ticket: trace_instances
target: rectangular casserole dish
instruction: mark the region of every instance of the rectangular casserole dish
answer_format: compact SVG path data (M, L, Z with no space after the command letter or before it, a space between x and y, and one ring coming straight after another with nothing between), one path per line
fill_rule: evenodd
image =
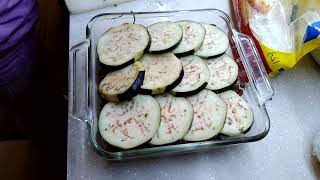
M199 151L212 149L221 146L258 141L266 136L270 127L270 122L265 105L273 97L273 90L269 82L268 77L261 60L253 43L249 36L240 33L235 30L229 16L221 10L215 9L201 9L197 10L192 10L153 12L105 13L93 17L86 27L86 39L78 44L72 47L70 51L69 68L69 118L72 120L79 120L79 123L86 123L88 134L87 138L90 145L97 154L109 160L121 160L146 157L153 157ZM103 104L97 88L102 76L100 64L96 51L97 42L100 36L110 27L124 23L130 23L134 22L138 24L148 25L156 22L165 21L177 21L180 20L191 20L199 22L214 24L220 28L229 36L230 44L227 54L233 57L237 62L240 68L239 77L240 81L245 84L243 95L242 97L252 106L254 113L254 122L250 130L245 134L235 137L230 137L220 136L216 138L201 142L178 143L164 146L143 146L138 149L124 150L115 149L103 141L98 130L98 118Z

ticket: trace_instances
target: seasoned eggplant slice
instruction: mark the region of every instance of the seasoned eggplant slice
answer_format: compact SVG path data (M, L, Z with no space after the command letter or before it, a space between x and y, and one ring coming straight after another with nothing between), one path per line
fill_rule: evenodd
M135 62L135 63L124 68L119 70L113 71L107 74L106 76L101 82L99 86L99 91L102 97L108 101L117 102L125 100L129 100L133 97L137 95L139 90L143 83L145 72L144 68L140 62Z
M99 130L101 135L105 141L114 146L124 149L128 149L133 148L142 144L150 140L153 136L159 127L160 123L160 106L158 102L151 96L147 95L138 95L129 101L125 101L118 103L114 103L110 102L105 105L102 110L100 114L99 121Z
M202 24L192 21L186 20L182 20L184 21L177 21L176 23L180 25L182 27L183 31L183 37L181 42L178 47L173 50L176 56L180 57L183 56L192 54L201 47L205 37L206 32L205 29Z
M220 29L217 26L209 24L202 24L204 27L206 31L205 39L204 40L201 47L197 50L194 54L203 58L213 58L221 55L225 53L227 50L229 46L229 40L226 34Z
M142 57L143 53L148 49L150 45L151 39L146 27L138 24L130 24L126 23L118 26L112 27L103 34L98 41L97 48L97 52L99 57L99 61L104 64L108 68L112 70L120 69L130 64L134 63L134 61Z
M191 96L186 99L193 105L194 111L193 119L191 127L188 132L183 139L187 141L201 141L209 139L217 135L221 131L224 126L226 118L227 111L227 107L223 100L217 95L213 92L205 89L196 95Z
M141 60L142 65L145 69L145 76L143 84L141 87L140 93L145 94L160 94L169 91L177 86L181 82L184 73L181 61L172 53L168 53L157 55L149 54L145 54Z
M209 80L210 73L206 63L202 59L197 56L193 55L192 55L180 58L181 61L183 65L184 75L181 82L173 89L170 92L176 96L189 96L195 94L199 92L206 87L207 84Z
M235 92L231 90L229 90L220 94L221 97L227 105L227 109L228 107L226 122L223 129L222 129L221 133L226 135L231 136L239 135L245 132L252 126L253 122L253 113L252 109L248 103Z
M161 121L160 126L150 142L150 144L155 145L160 145L172 143L182 138L187 132L191 124L193 117L193 107L185 98L181 97L175 97L169 94L159 95L154 98L159 102L161 109Z
M211 59L210 58L207 62L208 67L210 72L210 76L209 81L206 87L206 88L214 91L217 92L221 91L223 89L225 90L229 88L232 88L236 82L238 77L238 66L236 62L229 56L225 54L217 58Z
M169 21L164 21L166 22L161 22L153 24L147 27L151 37L151 45L149 51L149 53L158 53L156 54L168 52L174 49L179 45L182 40L183 33L180 25Z

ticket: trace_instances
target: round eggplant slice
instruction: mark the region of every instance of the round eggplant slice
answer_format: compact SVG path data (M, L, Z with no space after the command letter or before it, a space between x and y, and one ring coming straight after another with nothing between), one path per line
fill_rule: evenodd
M149 49L149 53L163 53L168 52L174 49L179 45L182 40L183 33L180 25L169 21L164 21L166 22L161 22L153 24L147 27L151 37L151 45Z
M229 40L226 34L220 29L214 25L208 24L202 24L204 27L206 31L205 39L204 40L201 47L197 50L194 54L203 58L211 58L219 56L226 52L229 46Z
M227 115L226 122L223 129L222 129L221 133L230 136L234 136L239 135L245 132L250 128L253 123L253 113L252 109L248 103L243 99L235 92L231 90L229 90L220 94L221 97L227 105L228 110L227 111Z
M169 91L178 85L181 81L184 73L181 61L172 53L168 53L157 55L149 54L145 54L141 60L142 65L145 69L145 76L143 84L141 87L140 93L145 94L160 94Z
M155 96L155 99L159 102L161 109L161 122L159 128L151 140L149 144L156 145L160 145L172 143L182 138L187 132L190 127L193 117L193 107L185 98L181 97L175 97L169 94L165 94L163 95Z
M102 137L110 144L117 147L124 149L128 149L133 148L142 144L150 140L153 136L159 127L160 123L160 108L159 104L152 96L146 95L138 95L129 101L125 101L118 103L114 103L110 102L105 105L102 110L100 114L99 121L99 130Z
M173 51L177 57L178 55L179 57L192 54L201 47L202 44L204 40L206 32L205 29L202 24L195 22L187 20L182 20L184 21L177 21L176 23L180 25L182 27L183 31L183 37L181 42L178 47L173 50Z
M145 74L144 68L140 62L135 62L135 63L124 68L116 71L113 71L106 75L106 76L101 82L99 86L99 91L102 97L108 101L117 102L125 100L129 100L133 97L137 95L140 88L142 86Z
M222 129L224 125L226 118L227 111L227 107L223 100L217 95L214 92L203 89L199 94L188 97L187 96L187 100L193 105L194 111L193 119L191 127L188 132L183 138L184 140L189 141L201 141L209 139L217 135Z
M238 68L239 70L237 63L229 56L225 54L221 56L216 58L207 60L207 64L210 72L210 76L209 81L206 87L208 89L212 90L216 92L230 88L234 85L237 80L238 76Z
M196 94L206 87L207 84L209 80L210 73L206 63L202 59L197 56L193 55L189 55L191 56L187 56L180 58L180 59L182 63L184 72L184 75L181 82L173 89L170 92L176 96L189 96L195 94Z
M130 64L134 63L134 61L142 57L143 53L147 50L150 45L151 39L146 27L138 24L130 24L126 23L118 26L112 27L103 34L98 41L97 48L97 52L99 57L99 61L104 64L109 68L114 70L116 69L120 69Z

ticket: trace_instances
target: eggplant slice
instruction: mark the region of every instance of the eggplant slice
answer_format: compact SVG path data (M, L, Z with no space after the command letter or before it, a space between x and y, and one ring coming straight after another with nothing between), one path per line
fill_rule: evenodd
M195 94L196 94L206 87L207 84L209 80L210 74L209 70L206 63L200 57L193 55L189 55L191 56L187 56L180 58L180 59L182 63L184 72L184 75L181 82L173 89L170 92L176 96L189 96Z
M177 86L181 82L184 73L181 61L172 53L168 53L157 55L149 54L145 54L141 60L142 65L145 69L145 76L143 84L140 91L141 94L160 94L169 91Z
M190 127L193 117L193 107L185 98L181 97L175 97L169 94L162 94L164 95L155 96L155 99L159 102L161 109L161 122L159 128L151 140L149 144L156 145L160 145L172 143L176 141L181 139L188 131Z
M228 136L234 136L239 135L243 133L249 129L252 126L253 122L253 113L252 109L248 103L235 92L231 90L229 90L220 94L221 97L227 105L228 110L227 111L227 115L226 122L223 129L222 129L221 133Z
M192 21L186 20L182 20L184 21L177 21L176 23L180 25L182 27L183 31L183 37L181 42L178 47L173 50L176 56L180 57L183 56L192 54L201 47L205 37L206 31L202 24Z
M180 25L169 21L164 21L166 22L161 22L153 24L147 27L151 37L151 45L149 51L149 53L158 53L156 54L168 52L174 49L179 45L182 40L183 33Z
M207 140L215 136L220 133L220 132L224 126L226 118L227 112L227 106L223 100L217 95L214 92L204 89L199 94L188 97L187 96L187 100L193 105L194 111L193 119L191 127L188 132L183 138L184 140L189 141L200 141Z
M138 24L130 24L126 23L118 26L112 27L103 34L98 41L97 48L97 52L99 57L99 61L105 65L109 68L113 70L120 69L130 64L134 63L134 61L140 59L145 51L149 49L151 39L146 27Z
M217 92L228 89L228 88L232 88L236 82L238 77L238 73L239 69L237 64L231 57L226 54L216 58L207 60L207 64L210 72L210 76L209 81L206 87L206 88L214 91Z
M129 101L125 101L118 103L114 103L110 102L105 105L102 110L100 114L99 121L99 130L102 137L110 144L116 147L124 149L128 149L133 148L142 144L150 140L153 136L159 127L160 123L160 106L158 102L151 96L147 95L138 95Z
M142 86L145 74L145 70L140 62L135 62L135 63L124 68L120 70L110 72L101 82L99 86L99 91L102 97L108 101L117 102L125 100L129 100L133 97L137 95L140 88Z
M221 55L225 53L227 50L229 46L229 40L226 34L219 28L214 25L208 24L202 24L204 27L206 31L205 39L204 40L201 47L194 53L196 55L203 58L213 58Z

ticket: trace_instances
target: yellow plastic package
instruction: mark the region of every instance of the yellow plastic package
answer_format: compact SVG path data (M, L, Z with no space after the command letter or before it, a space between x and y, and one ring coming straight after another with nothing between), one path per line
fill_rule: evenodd
M254 40L262 60L269 75L272 76L282 70L287 70L291 68L306 54L320 46L320 0L233 0L233 5L236 13L237 25L240 31L241 32L250 35Z

